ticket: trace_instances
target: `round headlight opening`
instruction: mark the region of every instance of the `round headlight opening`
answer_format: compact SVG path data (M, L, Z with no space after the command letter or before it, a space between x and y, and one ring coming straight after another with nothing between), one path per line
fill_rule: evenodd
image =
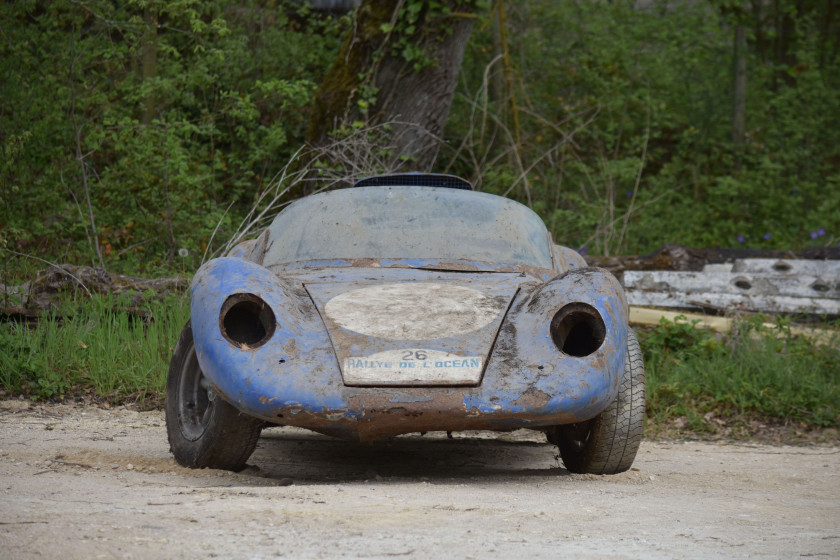
M599 312L593 306L583 303L571 303L560 309L553 318L550 327L551 338L557 348L564 353L576 357L582 357L589 356L600 348L606 338L606 329L605 324Z
M257 348L266 343L272 336L276 327L276 320L273 312L266 302L254 294L243 293L231 295L224 303L220 314L220 326L221 332L225 339L239 347Z

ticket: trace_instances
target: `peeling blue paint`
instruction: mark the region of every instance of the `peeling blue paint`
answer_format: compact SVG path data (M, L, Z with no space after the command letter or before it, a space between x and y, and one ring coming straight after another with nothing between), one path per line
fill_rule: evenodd
M498 274L499 280L519 277L520 287L498 333L480 384L475 387L404 387L388 389L379 387L352 387L344 385L334 349L318 311L303 286L334 275L334 269L316 267L287 270L283 278L260 265L238 258L219 258L205 264L195 276L192 291L192 325L200 366L222 395L243 412L271 422L304 427L351 437L369 428L394 434L415 431L410 417L434 412L433 425L476 426L491 428L536 427L592 418L614 400L626 353L627 309L621 287L609 273L596 269L575 269L542 285L529 275ZM227 341L220 332L219 314L226 299L236 293L253 293L269 304L278 322L272 339L258 349L242 349ZM600 349L583 359L559 353L548 332L555 312L570 302L584 302L598 310L606 325L606 338ZM469 274L422 270L355 267L342 271L342 278L350 282L427 281L444 277L453 282L473 281ZM371 425L378 402L397 404L407 420L382 429ZM482 282L493 282L494 273L478 273ZM362 356L367 349L357 342L351 350Z
M434 267L439 265L441 261L438 259L384 259L380 261L382 267L396 267L400 266L416 268Z

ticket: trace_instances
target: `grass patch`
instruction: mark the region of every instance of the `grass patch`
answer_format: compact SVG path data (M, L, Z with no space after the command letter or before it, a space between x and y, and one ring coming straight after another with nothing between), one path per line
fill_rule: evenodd
M739 322L732 334L722 335L699 329L684 321L662 321L658 326L639 332L647 369L648 419L656 426L672 425L677 419L681 429L696 432L719 432L722 421L746 424L754 421L792 424L807 428L840 428L840 335L830 344L817 345L804 338L792 335L784 324L772 330L763 325L763 317ZM139 308L129 308L127 298L98 296L66 302L55 314L44 317L35 328L15 323L0 324L0 387L8 394L22 394L34 400L60 400L79 392L90 393L115 403L129 399L159 401L163 394L169 363L177 337L190 315L187 297L174 296L164 301L149 300Z
M682 417L691 431L715 430L714 425L708 421L710 414L732 418L747 417L799 423L813 427L836 427L840 418L840 337L835 337L831 344L817 345L805 338L792 335L784 323L775 330L762 325L762 317L738 322L732 333L725 336L698 329L688 322L663 320L657 327L642 333L640 337L645 359L648 393L648 415L654 422L661 423Z
M115 402L128 397L141 400L163 394L169 361L180 331L189 317L189 305L186 297L172 296L164 301L148 300L141 307L128 309L128 298L96 295L82 301L66 302L53 314L42 318L34 329L19 323L5 323L0 329L0 385L7 392L26 395L34 400L63 399L76 389L91 390L101 397Z

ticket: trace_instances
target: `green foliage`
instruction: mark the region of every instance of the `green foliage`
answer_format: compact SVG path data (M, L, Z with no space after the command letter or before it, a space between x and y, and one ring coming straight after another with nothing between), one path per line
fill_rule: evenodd
M393 22L381 24L380 31L389 37L392 53L400 55L406 62L411 64L415 73L428 66L435 64L444 64L447 62L434 59L428 55L426 47L431 41L441 41L440 34L452 34L452 26L447 23L453 16L452 2L436 0L407 0L402 5ZM469 0L462 3L462 8L466 11L488 9L488 3L480 0ZM458 14L457 17L468 17L463 14ZM428 30L434 30L433 34Z
M64 305L64 310L42 320L34 329L18 323L0 324L0 384L5 390L27 395L36 400L65 398L74 387L91 388L100 396L117 400L126 397L158 396L163 393L169 360L181 329L189 318L189 305L182 297L172 297L165 301L148 300L141 308L141 315L124 311L128 303L126 298L95 296L89 300Z
M394 25L383 23L383 31L391 36L392 51L398 54L407 62L413 65L414 72L418 72L427 66L440 62L431 59L427 54L423 46L429 37L418 35L418 28L428 28L428 23L450 15L452 10L446 2L421 0L409 0L402 6Z
M15 229L14 250L45 253L62 260L97 262L95 248L98 243L108 267L142 273L182 266L176 257L180 249L188 250L187 264L196 266L213 229L232 205L234 215L242 211L297 149L306 124L306 110L321 74L334 56L346 20L312 14L287 1L277 3L181 0L177 2L142 0L119 4L97 0L89 2L12 2L1 5L2 36L0 43L0 140L4 159L0 173L3 206L0 229ZM232 230L229 219L222 221L219 238Z
M466 175L481 189L517 198L541 213L559 242L595 253L640 253L672 241L697 246L784 248L839 244L840 240L840 26L824 2L783 0L771 4L711 0L700 2L654 0L640 8L633 2L539 1L504 4L506 45L501 43L498 2L464 2L478 17L463 65L462 89L452 110L437 170ZM196 268L217 225L214 239L224 241L302 142L315 89L336 55L351 18L320 15L298 1L134 0L128 3L24 0L0 4L0 239L6 249L79 264L99 263L98 251L109 270L145 274ZM379 29L409 65L441 64L426 54L455 18L451 2L409 0L394 21ZM744 25L748 31L746 140L742 146L732 143L733 25ZM357 93L362 116L377 98L377 89L363 85ZM422 35L430 25L441 33Z
M597 253L643 253L670 241L699 246L782 248L838 244L840 237L840 31L827 3L814 0L743 3L725 0L638 3L540 0L505 4L507 45L501 44L498 3L465 2L486 20L476 24L462 70L462 92L453 106L438 170L469 176L482 190L519 198L542 215L560 243ZM97 248L109 270L146 274L194 270L212 237L224 242L302 143L315 88L335 57L351 18L319 15L297 1L133 0L128 3L22 0L0 4L0 279L28 274L40 261L10 256L18 252L57 261L98 264ZM781 338L754 322L742 322L733 336L717 336L680 321L662 324L642 336L648 375L649 411L657 420L685 416L698 428L709 411L790 419L818 426L837 425L840 412L840 356L835 345L816 346L783 330ZM162 393L171 351L189 312L182 299L144 304L145 318L115 310L126 303L98 296L73 304L31 329L21 324L0 324L0 386L36 399L58 399L83 386L110 398ZM420 36L418 29L454 17L448 3L407 0L394 24L380 28L403 59L417 70L436 62L425 53L437 36ZM731 134L734 25L748 28L746 142L734 145ZM377 98L375 87L358 90L362 116ZM360 123L338 136L363 134ZM6 294L3 305L19 303Z
M661 362L670 360L672 355L683 356L687 355L698 356L710 350L715 350L719 346L717 340L711 331L701 329L696 326L699 321L688 322L684 316L678 316L674 322L663 318L658 326L645 336L646 348L646 357L647 361Z
M840 423L840 334L833 344L819 345L792 335L783 321L770 330L758 319L739 323L731 336L716 335L678 318L675 322L663 321L655 328L640 334L647 374L649 416L656 421L687 417L692 429L705 429L704 416L711 412L718 415L794 420L813 426L836 426ZM61 399L79 390L89 390L115 401L125 398L157 398L163 395L168 366L177 338L189 315L188 301L177 296L162 302L150 299L141 306L142 314L126 311L127 299L96 296L89 299L71 302L33 328L13 323L0 324L0 387L8 392L24 394L35 400Z
M749 12L736 11L730 2L653 2L642 8L627 0L607 3L566 0L558 2L506 3L508 45L513 68L506 74L500 54L493 26L478 26L465 61L466 88L456 101L448 129L452 145L461 146L449 168L469 176L485 190L505 193L511 185L495 186L500 167L510 169L514 177L524 176L510 193L542 214L559 242L603 254L647 252L669 241L704 247L746 245L757 248L799 248L812 245L837 245L840 237L840 45L838 23L823 13L825 3L781 1L771 6L753 4ZM737 22L748 27L746 141L743 146L732 144L733 25ZM512 96L519 111L514 115L510 105ZM509 74L514 87L504 85Z
M49 318L38 331L30 331L25 325L17 324L4 325L0 333L0 383L8 390L26 392L36 399L61 398L65 397L72 384L78 379L78 365L80 358L78 344L72 338L74 333L60 329L56 318Z
M763 325L760 318L738 323L734 333L727 337L714 335L678 318L674 323L664 320L655 329L641 336L647 374L648 406L651 416L659 420L684 416L690 420L694 429L702 426L701 418L709 412L727 415L742 415L794 420L817 426L837 426L840 422L840 352L837 345L840 335L833 344L817 345L806 339L793 336L783 323L773 330Z

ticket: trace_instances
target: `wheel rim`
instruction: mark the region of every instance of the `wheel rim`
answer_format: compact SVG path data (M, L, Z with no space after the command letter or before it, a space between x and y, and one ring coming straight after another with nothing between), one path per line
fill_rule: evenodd
M209 382L202 372L197 359L194 346L192 345L182 367L179 382L177 403L179 420L181 431L185 438L192 441L199 439L206 429L212 414L213 400L209 391Z

